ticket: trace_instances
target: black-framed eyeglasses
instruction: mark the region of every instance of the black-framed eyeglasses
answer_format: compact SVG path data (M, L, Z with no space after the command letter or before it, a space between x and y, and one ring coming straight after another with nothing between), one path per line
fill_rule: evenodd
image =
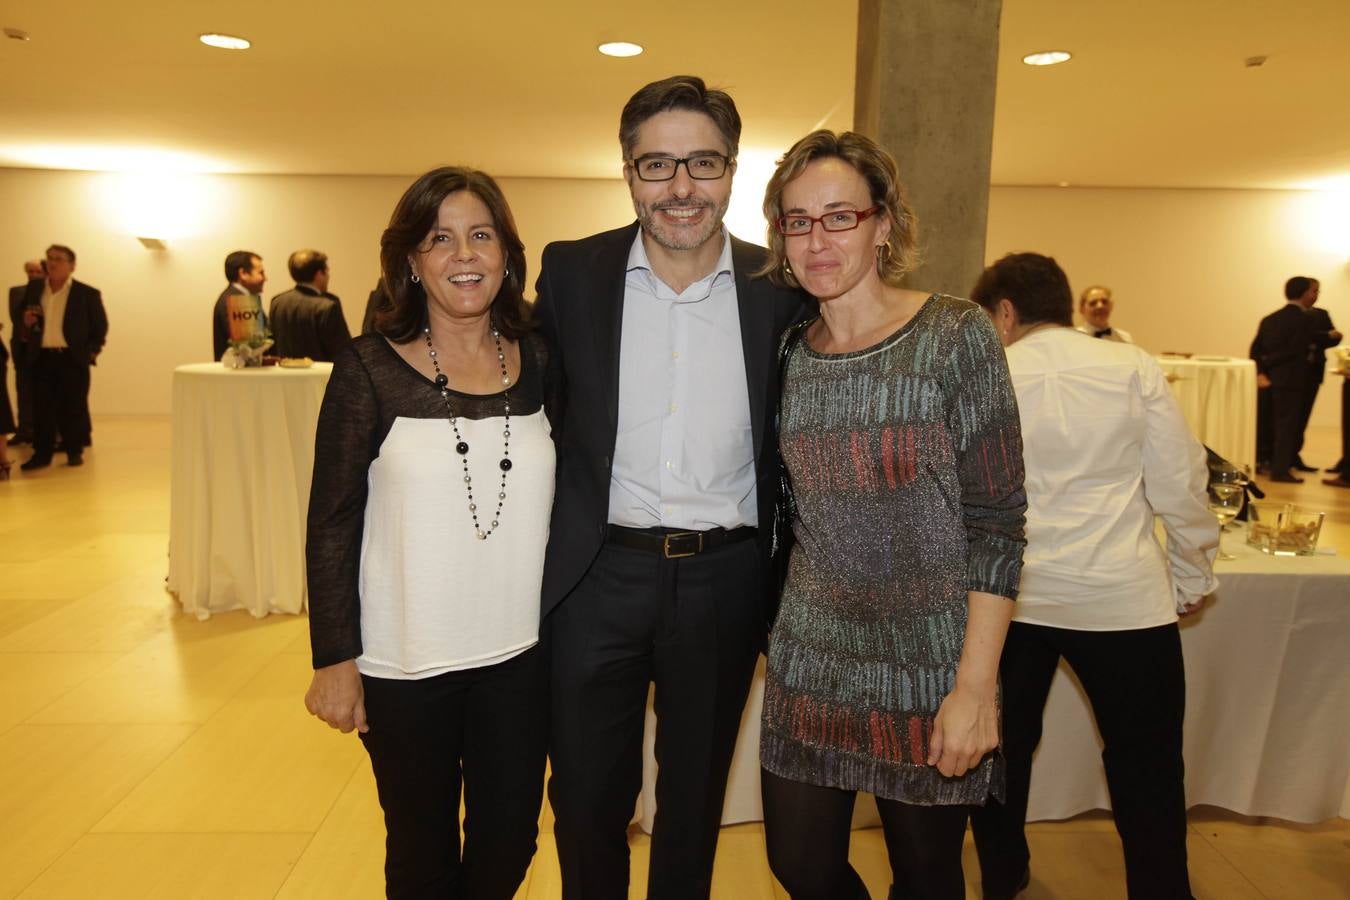
M812 217L802 214L792 214L780 216L775 224L779 232L786 236L799 236L809 234L817 221L826 232L841 232L856 229L861 222L883 210L882 204L863 210L842 209L829 212L819 217Z
M673 179L679 166L683 163L690 178L697 180L716 180L724 176L732 159L722 154L714 153L702 153L683 158L677 158L665 156L645 156L629 161L640 180L653 182L666 181Z

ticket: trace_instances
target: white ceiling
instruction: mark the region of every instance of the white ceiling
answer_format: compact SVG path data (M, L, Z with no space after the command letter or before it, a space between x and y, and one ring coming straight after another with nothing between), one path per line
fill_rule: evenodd
M500 176L617 177L617 118L623 103L638 85L670 74L692 72L732 91L744 118L743 152L771 158L813 127L851 125L856 6L852 0L685 0L648 12L632 0L490 3L326 0L11 0L0 8L0 25L29 31L29 43L0 39L0 165L51 168L133 168L149 158L155 166L233 173L412 174L446 161L473 164ZM1263 188L1310 187L1335 178L1350 188L1350 3L1345 0L1004 0L993 166L996 184ZM195 39L204 30L248 36L254 49L236 54L207 48ZM1027 51L1068 48L1076 57L1063 66L1037 70L1019 63ZM628 61L601 57L594 45L613 38L638 41L648 52ZM1246 56L1269 56L1262 68L1244 68Z

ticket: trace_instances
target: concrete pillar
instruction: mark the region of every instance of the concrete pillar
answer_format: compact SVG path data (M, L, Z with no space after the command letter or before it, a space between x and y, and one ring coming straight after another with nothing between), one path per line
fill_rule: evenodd
M983 268L989 189L1001 0L859 0L858 37L854 127L886 147L897 158L902 181L917 215L922 256L920 267L907 278L907 286L966 297Z

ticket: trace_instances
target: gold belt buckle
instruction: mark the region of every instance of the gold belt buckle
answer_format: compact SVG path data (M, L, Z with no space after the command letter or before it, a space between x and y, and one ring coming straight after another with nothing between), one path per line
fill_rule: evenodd
M691 557L702 551L703 547L703 534L699 532L677 532L665 535L663 549L665 558L672 559ZM693 549L686 552L672 552L672 539L683 539L696 536L697 542Z

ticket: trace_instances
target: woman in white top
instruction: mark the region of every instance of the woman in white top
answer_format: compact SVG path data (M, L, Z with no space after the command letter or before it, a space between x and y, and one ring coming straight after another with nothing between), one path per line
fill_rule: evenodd
M305 699L309 711L344 733L356 729L371 759L387 829L386 883L388 897L510 898L522 881L534 852L545 761L548 665L538 644L540 585L553 491L555 457L549 422L549 353L541 337L528 329L523 248L502 192L490 177L474 170L442 167L419 178L400 199L381 241L383 284L391 302L376 318L376 333L361 336L338 352L319 418L307 540L308 579L314 678ZM462 855L459 815L461 780L466 810Z
M1011 897L1028 883L1030 856L1024 833L1032 754L1039 740L1044 704L1060 657L1073 667L1088 696L1104 742L1103 757L1117 829L1123 842L1129 898L1190 898L1186 859L1182 740L1185 680L1177 618L1197 608L1217 584L1211 567L1218 543L1217 525L1206 506L1207 473L1203 448L1188 430L1157 362L1134 345L1096 340L1072 328L1072 297L1066 276L1053 259L1034 253L1009 254L984 272L971 297L988 311L1003 341L1020 411L1028 502L1025 558L1019 598L1001 659L1007 799L976 810L972 818L986 898ZM1155 536L1154 517L1160 517L1167 536L1165 551Z

